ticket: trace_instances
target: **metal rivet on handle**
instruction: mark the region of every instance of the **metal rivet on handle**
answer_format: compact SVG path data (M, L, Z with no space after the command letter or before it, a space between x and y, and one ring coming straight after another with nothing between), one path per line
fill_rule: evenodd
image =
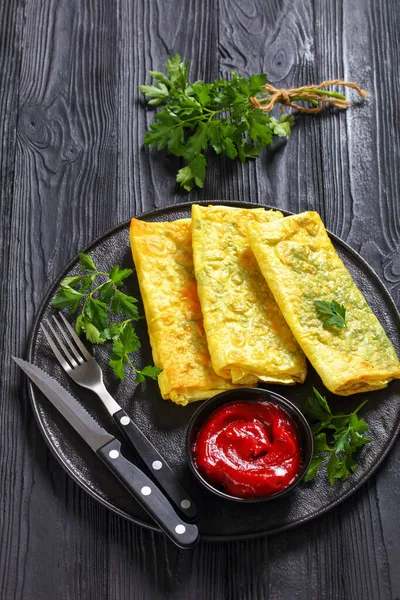
M109 455L109 456L111 459L115 459L119 457L119 452L117 450L113 449L114 450L110 450Z
M190 508L191 504L191 502L187 499L183 499L180 504L183 509L187 509Z
M185 533L186 529L186 527L182 524L180 524L175 527L175 531L177 534L181 534Z
M151 488L148 486L143 486L141 490L142 495L147 496L151 494Z
M129 417L125 415L126 416L122 416L120 420L120 423L125 426L129 424L130 423L130 419Z
M152 468L155 470L160 470L162 467L162 462L158 460L155 460L152 464Z

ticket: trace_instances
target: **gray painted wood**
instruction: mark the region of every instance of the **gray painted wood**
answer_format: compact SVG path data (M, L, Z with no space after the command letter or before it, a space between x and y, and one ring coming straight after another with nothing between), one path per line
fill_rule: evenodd
M102 232L139 212L186 200L211 199L251 200L294 211L317 209L329 227L362 254L383 279L400 307L399 97L399 9L395 0L306 1L248 0L95 0L8 0L0 4L0 144L1 292L0 316L3 327L0 343L2 363L0 415L0 595L4 600L93 599L235 599L386 600L400 598L400 446L398 442L374 478L350 499L318 520L282 535L239 543L202 543L190 553L177 550L160 536L124 522L90 499L67 477L48 451L36 427L19 374L10 361L10 353L23 356L33 317L50 282L80 248ZM142 104L137 86L145 81L148 70L162 67L168 55L177 51L192 61L192 77L213 79L234 69L242 73L268 72L272 82L283 86L298 85L336 76L354 80L371 92L371 99L345 113L331 112L320 117L301 117L289 140L246 166L215 158L211 159L205 188L184 196L173 182L177 161L143 149L141 141L153 115Z

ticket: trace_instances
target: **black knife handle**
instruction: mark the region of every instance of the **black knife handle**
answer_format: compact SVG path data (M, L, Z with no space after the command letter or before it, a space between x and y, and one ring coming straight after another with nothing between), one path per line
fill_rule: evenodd
M176 545L184 549L193 547L198 539L198 528L193 524L184 522L175 512L169 501L152 481L137 467L123 456L121 452L121 443L115 438L96 451L98 455L112 472L132 495Z
M120 410L112 415L115 423L126 439L137 453L148 469L152 476L174 504L180 513L187 519L191 521L197 518L197 509L192 499L183 487L174 473L161 455L124 410Z

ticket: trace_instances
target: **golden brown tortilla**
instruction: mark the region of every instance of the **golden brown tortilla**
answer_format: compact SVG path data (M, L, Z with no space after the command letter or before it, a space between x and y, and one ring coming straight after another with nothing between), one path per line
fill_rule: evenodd
M203 322L194 275L190 219L184 219L173 222L147 222L131 219L130 241L144 306L155 365L162 369L158 381L162 396L178 404L185 405L190 402L208 398L222 391L236 387L221 377L217 376L212 367L203 326Z
M334 393L344 396L384 388L393 378L400 378L400 365L395 351L384 330L337 254L317 213L307 212L267 224L254 223L248 229L251 246L263 274L287 322L301 347L328 389ZM317 311L315 304L316 299L330 302L334 300L346 308L346 326L340 329L332 325L326 325Z
M207 206L192 205L192 216L193 254L197 284L209 349L214 370L219 375L236 383L252 385L260 381L287 384L304 381L306 374L306 363L304 355L286 323L262 275L249 244L247 233L248 224L274 221L282 219L282 212L262 209L245 209L223 206Z

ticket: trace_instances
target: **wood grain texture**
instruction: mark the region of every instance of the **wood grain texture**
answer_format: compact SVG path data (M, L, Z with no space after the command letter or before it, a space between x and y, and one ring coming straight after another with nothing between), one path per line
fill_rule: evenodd
M84 494L64 473L38 434L20 377L10 360L10 354L23 355L33 317L51 280L78 250L100 233L137 213L178 202L220 198L253 201L294 211L318 209L329 228L356 248L382 277L400 307L399 70L399 12L396 0L328 0L324 3L310 0L120 0L10 0L0 3L0 202L2 270L0 274L2 335L0 341L2 359L0 415L0 597L5 600L114 599L296 600L392 600L400 598L400 446L399 441L377 474L349 500L312 523L281 535L239 543L202 543L191 552L179 551L161 536L124 522ZM142 138L154 114L144 107L137 85L146 81L148 69L162 68L168 55L175 52L192 59L192 78L213 79L234 69L242 73L266 71L272 82L285 87L338 76L354 80L371 92L372 98L345 113L329 112L317 118L301 117L288 142L280 142L257 161L243 165L217 157L210 159L206 185L187 196L178 191L175 184L176 159L142 149Z

